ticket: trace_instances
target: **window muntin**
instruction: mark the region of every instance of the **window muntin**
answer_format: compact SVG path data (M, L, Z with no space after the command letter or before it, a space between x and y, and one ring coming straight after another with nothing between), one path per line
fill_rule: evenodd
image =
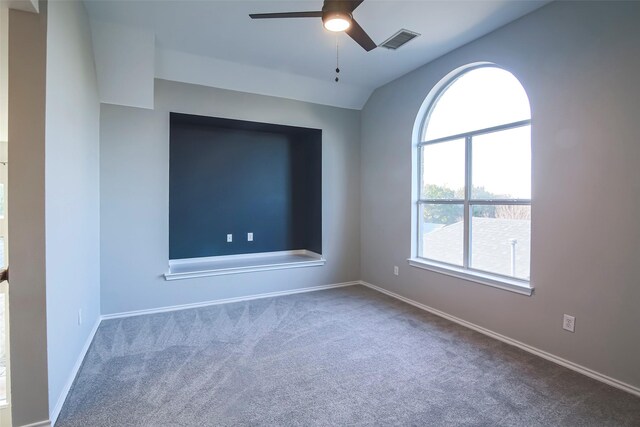
M418 150L419 166L418 234L417 257L444 266L449 265L456 269L488 273L493 276L528 281L530 265L530 216L531 194L530 109L527 96L519 81L509 72L494 66L482 66L467 70L452 79L428 109Z

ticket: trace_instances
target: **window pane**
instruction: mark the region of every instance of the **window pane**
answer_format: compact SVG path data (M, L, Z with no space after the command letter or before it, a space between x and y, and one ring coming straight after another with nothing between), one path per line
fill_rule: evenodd
M531 168L530 125L507 130L473 137L472 142L472 198L491 199L501 198L506 199L531 199Z
M421 257L462 266L463 264L463 258L464 206L461 204L422 204L420 215L420 239Z
M472 207L471 230L471 268L528 280L530 273L530 237L531 207L519 205L476 205Z
M515 77L507 71L496 67L484 67L469 71L458 78L447 88L436 102L429 116L423 140L430 140L519 121L530 119L530 111L528 99L523 87Z
M421 165L422 175L421 199L464 199L465 165L465 143L464 139L456 140L422 146L422 152Z

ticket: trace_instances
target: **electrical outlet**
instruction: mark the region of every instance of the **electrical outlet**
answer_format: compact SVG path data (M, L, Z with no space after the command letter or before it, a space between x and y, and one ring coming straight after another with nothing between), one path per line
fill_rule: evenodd
M564 314L563 321L563 329L564 329L571 332L575 332L575 317L570 315Z
M82 323L82 309L79 309L78 312L78 325L81 325Z
M225 240L229 243L233 241L233 237L232 234L227 234L227 240Z
M247 241L249 241L249 242L253 241L253 234L254 233L251 232L247 233Z
M398 266L394 266L394 275L397 276L399 275L399 270Z

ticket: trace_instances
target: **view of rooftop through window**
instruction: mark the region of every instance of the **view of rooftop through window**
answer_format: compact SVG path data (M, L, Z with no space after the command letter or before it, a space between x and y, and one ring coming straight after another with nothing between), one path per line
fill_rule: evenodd
M530 109L527 95L518 80L509 72L497 67L485 66L468 71L450 83L435 101L429 110L420 148L420 229L419 256L427 259L472 269L529 280L531 172Z

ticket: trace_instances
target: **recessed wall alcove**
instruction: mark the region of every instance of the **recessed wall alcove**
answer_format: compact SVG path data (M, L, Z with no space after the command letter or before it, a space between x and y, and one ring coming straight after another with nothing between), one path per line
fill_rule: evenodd
M165 276L166 280L281 268L305 267L325 264L322 251L322 130L176 113L170 113L169 271Z

